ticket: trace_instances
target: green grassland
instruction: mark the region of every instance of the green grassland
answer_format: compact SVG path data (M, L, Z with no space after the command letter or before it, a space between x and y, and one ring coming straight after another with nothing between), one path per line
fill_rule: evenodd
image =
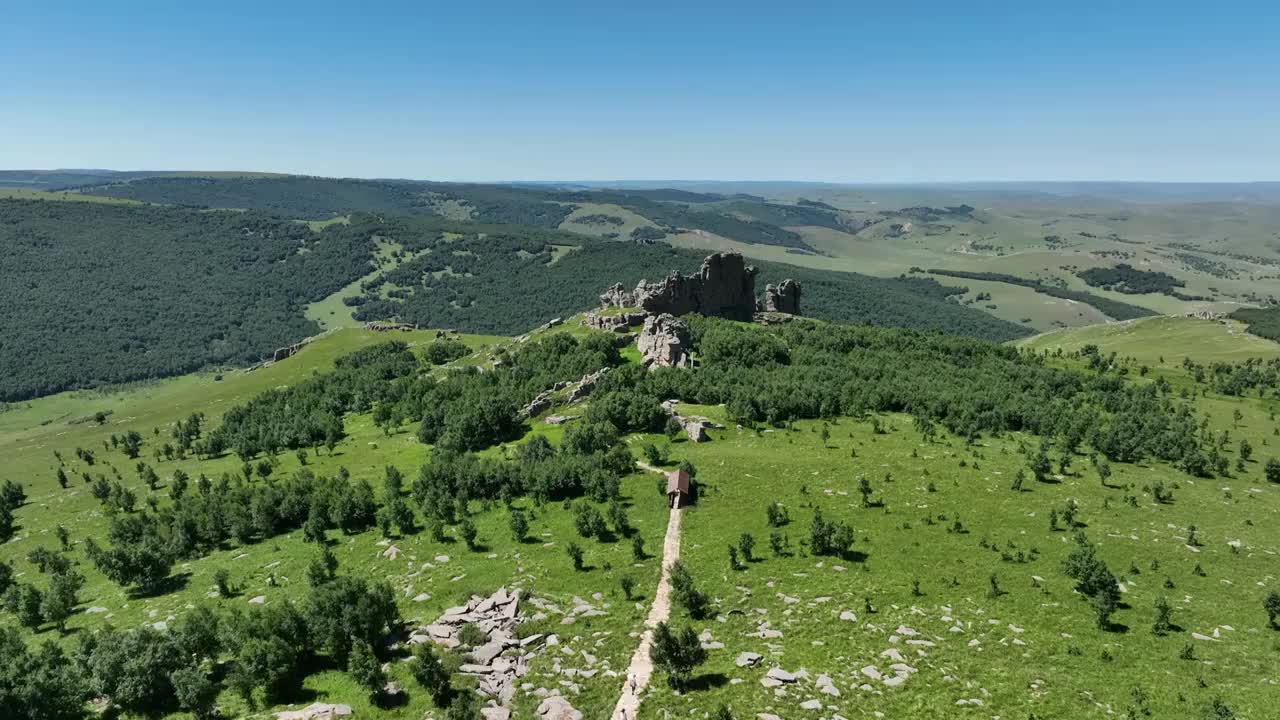
M65 191L50 191L30 189L15 187L0 187L0 198L11 199L61 201L117 204L142 204L139 202L131 199L89 195Z
M1054 331L1018 341L1018 346L1043 351L1078 351L1086 345L1096 345L1105 353L1113 352L1154 368L1160 367L1173 368L1181 366L1184 357L1189 357L1201 363L1220 362L1238 362L1251 357L1268 359L1280 356L1280 344L1246 333L1244 324L1233 320L1210 320L1191 317L1153 317L1119 323Z
M1015 433L970 444L945 434L928 443L904 415L845 418L757 430L728 423L723 407L682 405L681 412L704 415L728 425L705 444L672 443L672 462L687 459L697 467L698 503L685 511L682 556L713 603L712 617L692 624L720 643L684 695L666 689L658 673L639 718L702 717L724 702L741 719L763 712L805 718L798 704L813 697L843 717L976 717L1105 718L1126 713L1135 687L1145 693L1155 717L1192 717L1209 698L1222 696L1241 718L1267 718L1276 682L1278 632L1266 628L1260 596L1275 585L1280 493L1261 476L1274 426L1275 401L1208 395L1196 401L1216 432L1250 440L1260 456L1232 476L1200 481L1163 464L1118 465L1105 488L1083 455L1049 481L1010 490L1010 480L1026 464L1020 446L1039 441ZM38 574L24 558L35 546L56 547L55 526L67 526L86 584L64 641L105 622L121 628L173 621L198 604L235 607L261 595L269 603L306 594L303 570L316 550L295 533L214 553L175 568L177 590L152 598L133 598L97 573L79 550L82 540L102 534L107 520L77 475L120 465L126 483L145 498L148 493L122 454L101 449L106 436L136 428L146 437L197 410L207 413L211 427L223 410L256 394L327 371L339 355L394 337L417 347L434 339L432 331L385 334L347 328L326 334L289 359L257 370L193 375L115 390L66 393L6 407L0 415L1 478L23 481L30 501L16 512L20 532L0 552L26 580ZM542 688L559 686L556 662L572 668L585 650L607 671L582 679L572 702L590 719L608 716L658 576L656 557L634 563L628 543L583 541L573 531L572 514L557 504L538 508L517 500L532 516L531 541L512 542L503 508L473 508L482 548L469 552L460 541L435 542L425 533L382 540L375 530L339 538L333 548L342 572L391 582L406 620L429 622L445 608L502 586L517 587L565 606L579 596L607 613L561 626L555 617L538 628L560 634L565 650L535 659L529 681ZM309 455L307 465L320 474L342 467L378 486L385 465L396 465L410 477L432 454L406 427L388 436L366 415L351 415L335 451ZM1051 531L1047 515L1074 501L1084 530L1125 586L1112 631L1097 630L1090 610L1060 568L1072 544L1069 531ZM1179 374L1172 350L1182 346L1199 360L1280 355L1241 333L1214 336L1221 326L1156 318L1130 324L1153 337L1170 337L1166 373ZM328 670L307 677L305 701L349 702L360 718L422 718L430 703L399 662L390 672L411 694L407 705L374 708L347 674ZM632 523L652 554L660 548L667 512L650 473L637 473L624 479L623 494ZM813 558L803 544L815 508L854 527L857 536L848 558ZM895 647L915 671L902 687L862 689L861 667L892 663L879 654ZM160 475L238 472L239 459L154 461ZM765 506L772 501L787 508L790 554L776 558L769 550ZM72 460L73 486L61 491L54 480L54 449L70 459L75 446L99 451L94 468ZM754 534L756 559L743 570L730 570L725 551L744 531ZM778 695L760 685L760 678L772 666L810 674ZM1175 630L1162 637L1150 632L1153 602L1161 595L1173 603ZM461 336L474 352L456 364L482 364L503 338ZM250 711L229 691L219 698L225 717L264 716L273 708ZM575 573L563 550L570 540L586 546L588 571ZM230 571L236 597L210 597L216 570ZM640 603L625 603L617 586L623 574L636 579ZM1174 490L1172 503L1155 504L1145 489L1158 480ZM738 668L733 659L744 650L765 656L758 667ZM862 508L857 484L864 475L872 483L874 505ZM283 454L273 475L283 476L301 467L295 455ZM840 696L818 694L812 677L831 676ZM528 431L558 441L562 428L538 421ZM1097 337L1104 350L1122 352L1130 338ZM519 717L531 717L535 699L521 693L515 705ZM763 621L784 634L778 638L752 637ZM634 435L626 440L633 449L666 438ZM584 331L573 322L532 335ZM1193 524L1203 546L1188 547L1184 534ZM1226 341L1238 348L1229 355L1213 355ZM987 596L993 574L1003 594ZM677 609L672 617L679 627L691 622ZM84 421L109 410L105 425ZM506 455L514 443L485 451ZM955 705L972 697L983 707ZM1178 657L1191 644L1194 660ZM581 414L582 405L556 411Z
M1176 314L1200 310L1224 311L1280 293L1280 255L1276 251L1276 227L1280 212L1275 206L1238 203L1128 203L1084 197L1059 198L1022 193L962 192L916 188L855 190L811 188L769 195L776 202L794 202L803 197L842 208L845 217L858 222L875 222L856 232L813 226L790 226L817 255L798 254L782 247L748 243L707 233L681 233L668 238L675 245L708 249L732 249L753 257L813 267L896 277L913 267L1000 273L1064 283L1066 287L1149 308L1157 313ZM1075 273L1091 268L1112 266L1123 261L1143 270L1169 273L1185 283L1183 294L1208 298L1189 302L1158 294L1128 295L1086 285ZM992 312L1003 319L1030 318L1029 326L1038 330L1089 325L1099 321L1098 312L1070 313L1052 303L1029 302L1016 287L997 283L995 288L983 287L1000 309ZM945 216L928 223L901 212L901 208L954 206L964 203L976 208L970 217Z
M577 203L574 211L560 224L559 229L584 234L600 236L608 236L615 233L614 238L624 240L629 239L632 231L640 227L657 227L652 221L633 211L615 204L597 203ZM589 220L593 216L606 216L619 219L621 223L596 220Z
M362 327L364 323L356 320L353 315L353 308L343 302L344 298L361 295L361 285L377 277L382 273L394 269L403 263L429 251L417 252L407 251L397 242L381 237L375 238L374 249L371 259L374 269L318 302L307 305L304 313L306 318L314 321L324 329ZM307 222L317 231L330 224L349 224L349 220L344 221L340 218L332 221L311 221ZM382 291L384 295L391 287L384 285ZM317 223L322 227L314 227Z
M684 452L698 468L702 496L685 521L682 557L716 603L715 619L693 624L725 644L702 669L701 689L681 696L661 688L645 702L643 718L698 716L724 702L741 718L767 711L782 717L806 717L798 703L819 697L827 711L847 717L981 717L1102 718L1125 713L1135 687L1149 695L1154 717L1194 717L1213 695L1226 698L1239 717L1268 718L1276 677L1276 632L1266 628L1260 602L1264 587L1274 587L1280 493L1263 481L1257 464L1232 478L1201 482L1159 465L1119 467L1105 489L1082 457L1065 476L1012 491L1009 482L1024 463L1016 448L1029 438L1014 435L968 447L955 437L927 444L904 416L880 417L887 433L877 435L869 423L843 418L830 424L831 441L823 443L820 422L797 422L792 431L762 432L731 428ZM1068 532L1049 530L1048 512L1075 500L1087 533L1124 584L1123 608L1114 618L1122 629L1099 631L1086 604L1060 569L1072 543ZM854 525L856 559L809 557L799 546L815 509ZM1217 425L1230 426L1230 411L1241 408L1246 417L1232 433L1262 444L1271 433L1267 412L1255 403L1214 398L1205 403ZM859 673L863 666L889 667L881 653L893 647L918 671L901 688L882 687ZM782 502L791 518L784 528L795 555L774 558L767 547L766 504ZM737 544L741 532L754 534L759 559L740 571L729 569L725 547ZM1162 637L1151 633L1152 606L1159 595L1169 597L1179 630ZM771 666L810 675L778 696L759 682ZM1156 505L1138 490L1158 480L1178 486L1173 504ZM871 480L876 507L862 507L857 487L861 476ZM812 681L820 673L831 677L841 696L822 695ZM756 668L738 668L733 659L744 650L765 656ZM784 634L775 640L752 637L763 621ZM1204 547L1185 545L1186 527L1195 525ZM956 707L957 700L979 698L984 707ZM1122 503L1124 494L1142 495L1136 509ZM1002 595L989 597L990 576L996 576ZM1186 644L1194 645L1195 660L1178 659ZM1207 576L1192 573L1198 562Z
M153 427L165 434L172 423L193 412L205 412L212 425L224 410L263 391L331 370L336 357L393 337L417 347L436 338L434 331L383 333L345 328L321 337L293 357L257 370L186 376L118 390L66 393L6 407L0 415L0 449L7 461L0 476L24 481L30 502L18 511L19 535L0 549L0 558L12 563L20 580L38 575L24 559L34 547L57 548L53 530L60 524L71 531L73 555L87 580L64 641L105 622L122 629L157 623L169 624L197 604L232 606L263 595L267 603L305 596L304 569L317 551L296 532L249 546L236 546L175 567L178 590L152 598L134 598L99 574L82 555L82 540L103 535L107 519L78 476L81 471L106 474L113 463L121 468L125 483L145 498L150 493L133 472L133 461L101 445L110 434L138 430L151 440ZM518 587L570 608L576 595L605 610L607 614L548 630L560 633L564 646L594 654L606 667L625 668L645 606L623 601L618 580L624 574L636 579L639 599L650 595L657 579L658 559L633 562L630 540L597 543L576 538L572 514L555 505L539 508L517 501L531 515L530 541L511 541L505 509L481 510L474 517L481 547L472 553L459 541L435 542L425 533L383 541L376 531L341 537L333 547L342 573L391 581L407 622L424 624L476 593L489 594L499 586ZM366 415L347 417L345 439L332 451L308 456L306 467L327 475L347 467L353 480L366 479L379 487L385 465L396 465L411 479L431 455L407 427L388 437ZM408 705L377 712L344 672L323 672L309 676L306 687L315 699L352 703L361 717L419 717L431 706L427 694L417 691ZM624 479L623 496L633 526L651 552L658 552L665 529L666 507L647 472ZM193 476L239 472L240 461L231 455L217 459L164 461L144 456L165 479L180 467ZM620 679L601 676L582 681L579 706L598 714L612 706ZM73 486L62 491L54 480L56 449L70 459L76 446L94 449L100 458L92 468L72 459L66 467L76 475ZM483 364L488 350L511 341L500 337L460 336L475 352L459 364ZM210 598L215 571L227 569L238 592L233 599ZM574 539L585 545L587 573L575 573L563 547ZM229 692L221 698L224 717L241 717L251 711ZM302 466L293 453L280 456L275 476L290 474ZM557 441L562 428L537 423L532 430ZM406 670L392 675L408 688L413 684ZM98 412L110 412L103 426L90 420ZM382 555L391 544L401 552L395 560ZM551 672L535 664L532 678ZM163 482L154 494L164 498L168 486ZM57 637L56 631L46 630L40 638ZM597 644L601 632L610 642Z

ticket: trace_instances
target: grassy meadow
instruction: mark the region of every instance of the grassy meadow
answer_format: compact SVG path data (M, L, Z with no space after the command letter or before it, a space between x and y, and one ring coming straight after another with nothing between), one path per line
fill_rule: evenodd
M1139 696L1156 717L1194 717L1211 697L1223 697L1240 718L1268 718L1280 678L1280 632L1267 628L1260 598L1280 582L1280 488L1265 481L1261 468L1276 447L1274 401L1207 396L1196 400L1215 431L1250 440L1256 459L1229 477L1197 480L1163 464L1117 465L1106 487L1082 455L1044 483L1010 484L1040 439L1017 434L982 438L974 446L944 433L927 442L904 415L797 422L787 428L741 428L726 420L723 407L684 406L682 410L724 422L707 443L670 442L672 463L687 459L697 467L698 503L685 511L681 554L701 589L713 598L712 616L696 622L673 610L675 625L691 624L712 646L690 692L675 694L656 676L639 715L641 720L705 716L724 703L736 717L919 717L1122 718ZM144 501L150 493L121 452L102 448L109 435L135 429L146 437L142 458L159 472L158 502L167 502L167 479L180 467L193 476L240 472L240 459L158 461L150 454L173 422L200 410L211 428L226 408L329 369L342 354L392 338L423 346L435 332L389 333L342 328L321 336L292 358L260 369L204 373L105 391L68 393L5 407L0 417L1 478L23 482L30 501L17 511L18 536L0 550L22 578L42 585L25 556L35 547L57 548L56 526L70 530L73 557L88 580L64 638L48 626L37 635L71 645L78 634L105 622L121 628L171 622L197 605L234 606L262 597L268 604L305 595L304 569L317 551L296 532L249 546L235 546L175 567L176 590L156 597L133 597L100 575L84 557L81 541L103 534L107 520L79 474L111 474L112 465ZM530 513L531 531L524 543L511 539L505 508L473 506L480 546L472 552L459 540L433 541L427 532L385 539L375 530L332 539L341 572L390 581L409 626L429 621L470 596L516 587L567 608L582 600L605 614L571 621L553 614L530 629L557 634L562 642L535 659L527 683L564 692L587 718L608 717L652 596L667 513L653 474L639 471L623 480L629 519L649 553L637 563L626 538L603 542L578 538L567 507L515 502ZM1074 349L1089 341L1144 362L1163 352L1160 374L1178 377L1181 351L1201 361L1280 355L1229 325L1183 318L1158 318L1034 337L1027 347ZM385 466L395 465L411 480L432 455L407 425L387 436L366 414L346 417L346 436L331 452L307 453L306 467L330 475L340 467L380 488ZM1060 568L1073 543L1070 529L1051 530L1049 515L1075 502L1079 525L1123 584L1123 603L1109 631L1097 629L1092 611ZM350 703L359 718L432 718L426 695L395 660L390 675L409 691L406 705L375 708L346 673L313 673L295 707L315 701ZM814 557L806 549L814 510L853 526L856 538L848 558ZM872 680L863 668L890 673L893 649L912 670L898 688ZM745 531L755 537L754 560L731 570L726 551ZM455 364L485 366L488 351L506 338L461 336L475 352ZM1160 637L1150 630L1157 596L1172 603L1175 629ZM266 717L272 708L250 710L228 691L219 699L225 717ZM802 674L795 683L767 689L760 680L773 666ZM571 541L585 548L587 571L575 572L564 548ZM775 501L788 510L789 523L772 529L764 508ZM212 575L228 570L236 596L217 598ZM303 459L282 452L272 476L299 470ZM558 441L563 428L534 421L527 432ZM57 487L55 449L66 458L71 488ZM1173 490L1172 503L1154 503L1148 488L1157 480ZM531 718L538 699L520 692L515 716ZM618 582L625 574L636 581L637 602L624 601ZM644 442L668 443L664 436L628 436L635 455ZM764 656L754 668L734 664L740 651ZM777 556L769 546L774 530L785 536L787 551ZM864 507L858 488L863 476L872 484L871 505ZM97 452L92 468L74 457L77 446ZM819 693L814 679L828 676L839 694ZM566 671L588 665L600 671L589 678ZM550 332L584 332L572 321ZM1200 546L1187 544L1188 527L1195 526ZM817 699L823 710L803 710L800 703ZM758 637L762 628L782 632L780 637ZM486 452L509 453L514 442ZM581 414L582 405L554 413Z

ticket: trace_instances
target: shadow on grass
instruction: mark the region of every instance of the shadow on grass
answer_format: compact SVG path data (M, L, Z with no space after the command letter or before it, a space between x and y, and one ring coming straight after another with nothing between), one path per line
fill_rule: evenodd
M150 588L140 588L128 591L127 596L131 599L140 599L153 598L187 589L191 576L191 572L184 572L175 575L171 575L163 580L154 587Z
M686 686L686 692L697 691L703 691L712 689L722 687L728 684L729 678L722 673L707 673L696 676L689 681Z

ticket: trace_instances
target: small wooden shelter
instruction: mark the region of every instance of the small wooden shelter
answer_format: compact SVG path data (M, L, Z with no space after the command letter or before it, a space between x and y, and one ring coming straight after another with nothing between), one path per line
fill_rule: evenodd
M669 507L674 508L682 506L686 504L690 491L690 475L686 470L680 469L667 473L667 494Z

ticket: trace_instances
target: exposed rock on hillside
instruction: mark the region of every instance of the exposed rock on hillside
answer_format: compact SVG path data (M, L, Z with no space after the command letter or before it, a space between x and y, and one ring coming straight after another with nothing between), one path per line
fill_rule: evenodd
M435 623L417 629L409 638L410 643L435 643L451 649L461 644L461 627L472 624L485 634L488 641L471 649L469 656L471 662L461 665L460 672L478 677L480 694L492 699L496 707L506 709L517 692L516 680L527 675L534 644L543 638L540 634L518 639L515 634L519 610L519 591L508 593L505 588L501 588L489 598L473 597L466 605L448 609Z
M309 706L300 710L292 711L286 711L275 713L276 720L333 720L337 718L352 717L352 709L349 705L341 704L314 703Z
M687 326L671 315L666 313L645 318L643 328L636 341L638 349L645 364L650 367L688 367L691 361L688 352L689 340Z
M699 416L683 416L676 411L676 400L669 400L662 403L662 408L678 422L692 442L705 442L711 438L706 431L710 428L719 429L724 429L723 425L716 423L705 417Z
M609 315L594 313L588 314L584 319L583 324L588 327L609 332L626 332L630 326L643 321L646 316L644 312L624 312Z
M704 315L749 321L755 309L755 268L747 265L739 253L718 253L707 257L698 272L692 275L672 274L658 282L641 281L631 293L625 292L620 284L615 284L600 296L604 306L638 307L651 314L667 313L676 316L696 312Z
M789 277L776 286L771 284L766 286L763 304L763 310L767 312L776 312L799 315L800 311L801 285Z

